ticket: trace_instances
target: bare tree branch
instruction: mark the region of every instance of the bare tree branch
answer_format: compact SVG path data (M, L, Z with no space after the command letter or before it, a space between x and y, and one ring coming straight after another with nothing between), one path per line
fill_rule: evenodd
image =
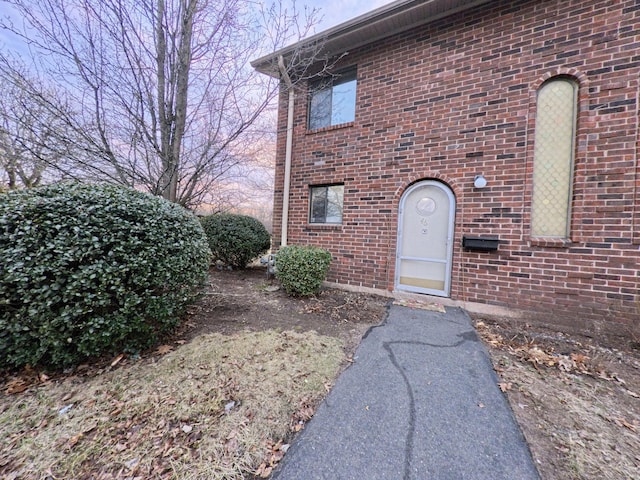
M13 25L9 19L0 20L0 27L16 34L28 44L34 61L28 73L16 66L7 53L0 53L0 73L32 100L34 114L40 107L52 120L49 138L57 157L38 154L44 165L70 176L115 182L143 189L190 207L205 202L235 183L235 176L252 168L251 145L264 141L266 133L258 123L262 114L273 105L279 86L278 80L259 74L249 66L249 61L307 34L315 21L316 11L311 9L303 18L297 10L288 11L278 2L261 11L249 0L8 0L23 20L24 25ZM306 51L289 58L289 67L300 80L316 60L312 52ZM10 183L21 177L20 169L11 167ZM32 175L23 171L24 181L31 182ZM23 144L32 141L23 135Z

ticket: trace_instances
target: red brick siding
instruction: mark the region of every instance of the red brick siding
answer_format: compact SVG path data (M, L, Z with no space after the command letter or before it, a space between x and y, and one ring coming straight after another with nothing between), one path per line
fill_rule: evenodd
M640 88L640 8L635 0L550 0L546 1L499 1L348 53L341 64L358 66L357 114L353 124L311 132L306 131L307 99L303 91L297 91L288 237L289 244L313 244L327 248L334 256L329 279L345 284L393 290L398 206L403 191L420 179L439 179L451 187L457 201L451 298L538 311L550 322L568 322L582 330L632 328L640 313L638 286L640 278L640 175L638 163L638 99ZM579 83L579 104L570 242L561 242L530 238L530 224L536 91L545 80L557 75L569 75ZM339 226L308 225L309 185L345 183L343 224ZM274 222L274 240L279 243L283 188L287 98L283 91L280 103ZM462 251L462 234L498 235L501 241L498 253L481 253ZM490 183L484 190L473 189L473 177L482 172Z

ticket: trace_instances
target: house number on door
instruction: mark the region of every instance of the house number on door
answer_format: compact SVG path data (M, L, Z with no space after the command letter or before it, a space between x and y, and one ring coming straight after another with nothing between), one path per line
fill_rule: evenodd
M427 235L428 233L428 222L425 218L421 218L420 220L421 226L422 224L421 233L423 235Z

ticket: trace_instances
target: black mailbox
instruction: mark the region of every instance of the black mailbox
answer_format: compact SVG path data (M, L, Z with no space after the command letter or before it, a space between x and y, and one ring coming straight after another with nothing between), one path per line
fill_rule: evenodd
M464 235L462 241L462 245L465 250L478 251L485 251L483 252L495 251L498 249L499 239L496 237L472 236L468 236Z

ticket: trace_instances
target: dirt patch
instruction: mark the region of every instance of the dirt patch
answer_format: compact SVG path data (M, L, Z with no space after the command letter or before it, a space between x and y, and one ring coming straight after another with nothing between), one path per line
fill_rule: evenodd
M262 267L240 271L212 270L210 277L210 286L199 303L191 308L189 318L180 333L186 340L204 333L214 333L230 334L242 331L289 330L300 332L314 331L319 334L340 338L345 342L345 352L352 354L367 329L382 322L389 299L379 296L355 293L334 289L323 289L317 297L299 298L290 297L278 285L277 279L266 277L266 269Z
M551 480L598 479L640 479L640 353L623 340L615 347L603 347L590 338L564 334L530 326L525 323L513 324L510 320L476 318L476 327L489 348L495 368L501 380L500 387L505 393L529 445L542 478Z

